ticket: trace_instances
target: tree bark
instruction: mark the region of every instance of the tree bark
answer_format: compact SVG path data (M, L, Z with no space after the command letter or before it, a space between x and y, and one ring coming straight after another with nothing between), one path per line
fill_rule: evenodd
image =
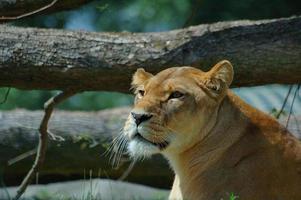
M128 158L124 156L119 169L113 169L110 164L109 157L102 154L108 149L113 137L119 133L129 112L130 108L119 108L97 112L78 112L56 111L51 120L49 125L50 131L65 138L65 142L50 141L47 153L47 158L39 174L41 183L84 178L84 169L87 175L89 170L92 169L94 176L98 176L98 172L101 168L101 176L107 178L111 178L115 179L121 176L126 169L130 162ZM25 153L35 149L38 141L38 130L40 120L43 115L43 111L34 111L17 110L13 111L4 111L0 112L0 147L1 151L0 162L0 171L4 172L5 183L11 185L18 184L31 166L34 156L30 156L16 163L14 158ZM146 159L142 162L138 162L126 180L146 184L153 186L169 188L171 185L173 175L171 170L168 166L166 160L159 156L155 156L151 159ZM300 139L301 133L297 124L301 122L300 116L296 118L292 116L289 130ZM285 125L287 120L284 118L279 121ZM7 163L14 163L10 165Z
M0 1L0 22L11 21L9 20L1 19L3 18L10 17L14 17L28 13L34 11L47 5L51 3L54 0L4 0ZM42 11L35 14L47 14L64 10L68 10L76 8L80 6L88 3L92 1L93 0L60 0L52 6Z
M49 130L58 135L64 137L65 141L61 142L57 141L49 141L46 158L42 168L39 173L39 182L43 183L74 179L83 179L86 172L86 178L88 178L89 170L92 170L94 177L100 176L106 178L117 179L123 174L131 162L129 158L123 155L120 166L117 170L110 165L109 155L104 155L111 143L113 137L119 134L125 120L129 112L129 108L122 108L98 112L93 112L89 113L83 112L76 112L56 111L49 123ZM33 155L27 157L17 162L20 158L18 156L24 154L32 154L38 142L38 129L40 121L43 115L43 111L34 111L17 110L13 111L0 112L0 147L1 151L0 162L0 177L3 172L4 182L9 185L14 185L19 184L30 168L34 159ZM125 180L160 187L168 188L171 184L173 176L171 171L166 161L160 156L155 156L151 159L147 159L142 162L138 162Z
M148 71L155 73L168 67L189 65L197 67L203 70L207 70L215 63L222 59L228 59L233 63L235 72L233 87L260 85L274 83L285 83L289 84L301 82L301 16L283 19L254 21L235 21L201 25L173 31L158 33L96 33L90 32L27 28L19 28L8 26L0 26L0 87L14 87L24 89L45 89L49 90L56 89L64 90L70 88L75 88L79 90L100 90L128 92L132 73L139 67L143 67Z

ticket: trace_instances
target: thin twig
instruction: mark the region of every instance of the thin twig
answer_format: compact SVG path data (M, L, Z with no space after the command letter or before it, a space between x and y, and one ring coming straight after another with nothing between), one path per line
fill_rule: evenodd
M22 125L21 123L17 122L14 123L17 125L18 125L18 127L27 129L32 130L38 130L38 128L29 126Z
M120 181L126 180L124 179L127 178L130 173L133 169L136 163L136 160L133 160L130 164L128 168L126 170L118 179Z
M8 88L5 94L4 98L0 103L0 105L5 103L7 101L11 88Z
M202 0L196 0L192 2L193 7L191 12L190 13L190 14L183 25L182 28L188 27L188 26L192 25L192 22L197 13L200 11L201 4Z
M38 13L47 9L51 7L56 3L57 3L58 0L53 0L51 3L36 10L26 13L22 14L23 15L13 16L1 16L0 18L0 22L3 21L10 21L19 19L30 16L31 15Z
M36 179L35 184L38 185L39 183L39 172L37 172L36 175Z
M3 180L3 179L2 175L0 179L1 185L0 189L1 188L4 188L2 189L5 193L5 195L6 195L8 200L11 200L11 198L6 186Z
M39 141L38 148L35 160L30 170L26 176L23 180L17 191L17 193L13 200L15 200L19 199L26 189L32 180L34 176L39 170L45 158L47 144L48 132L48 123L54 108L54 106L60 103L73 95L77 92L69 90L71 91L66 91L62 92L55 96L49 99L44 105L44 112L45 112L39 128Z
M301 134L301 130L298 122L298 117L297 119L296 115L292 114L294 118L296 126L296 132L300 135Z
M15 163L20 161L35 154L36 154L37 150L36 148L34 149L33 149L24 153L21 153L23 154L17 156L13 158L8 161L8 166L15 164Z
M48 135L51 140L56 141L62 142L65 141L65 140L66 139L61 136L55 134L48 130ZM17 122L15 123L18 124L20 127L34 130L37 130L37 128L28 126L25 126Z
M289 96L293 87L293 85L291 85L287 94L284 101L280 110L275 117L277 118L275 119L279 119L280 116L283 111L286 104Z
M48 130L48 134L51 140L56 141L62 142L65 141L65 140L66 139L61 136L55 134Z
M287 128L289 123L292 112L293 107L297 93L298 92L300 88L300 84L298 84L294 94L290 109L288 118L286 124L286 128Z

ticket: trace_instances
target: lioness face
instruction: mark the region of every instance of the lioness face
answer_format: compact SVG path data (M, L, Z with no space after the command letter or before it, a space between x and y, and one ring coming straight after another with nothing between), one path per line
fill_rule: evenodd
M141 69L137 70L133 77L132 85L135 90L135 104L129 115L124 127L124 133L129 141L128 148L130 154L134 157L146 156L157 153L171 151L183 151L197 141L206 136L202 132L209 120L211 116L216 110L233 78L233 72L231 64L227 61L222 61L217 64L208 72L204 72L195 68L189 67L180 67L170 68L160 72L155 76Z

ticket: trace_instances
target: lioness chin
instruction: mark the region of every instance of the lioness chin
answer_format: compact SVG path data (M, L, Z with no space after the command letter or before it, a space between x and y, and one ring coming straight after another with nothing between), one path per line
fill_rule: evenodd
M299 141L295 138L273 118L249 105L231 92L229 88L233 78L233 68L229 61L221 61L208 72L204 72L198 69L190 67L178 67L166 69L155 75L140 69L133 75L132 85L136 93L135 104L124 126L124 135L128 141L128 150L132 157L142 157L158 153L163 154L169 161L176 175L169 199L206 200L212 200L229 199L230 193L234 193L242 200L301 200L301 146Z

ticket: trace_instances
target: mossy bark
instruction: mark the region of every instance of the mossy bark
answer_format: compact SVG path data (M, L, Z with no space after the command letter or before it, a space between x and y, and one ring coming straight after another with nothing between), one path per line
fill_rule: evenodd
M50 139L44 163L39 173L39 182L43 183L75 179L80 179L89 178L89 171L92 170L94 178L99 176L106 178L117 179L122 175L129 165L131 161L125 154L122 158L120 167L116 169L111 164L109 158L111 154L105 154L111 143L113 137L119 134L125 119L129 112L129 108L123 108L91 113L81 112L76 112L56 111L50 121L49 128L51 132L64 137L65 142L53 141ZM43 111L31 111L17 110L13 111L0 112L0 177L4 177L4 182L9 185L14 185L19 184L28 171L32 164L34 159L33 155L19 161L15 162L14 158L25 153L35 149L38 142L38 134L37 129L43 114ZM169 188L173 179L173 175L165 159L160 156L155 156L151 159L147 159L142 162L138 162L125 180L149 185L159 187Z

